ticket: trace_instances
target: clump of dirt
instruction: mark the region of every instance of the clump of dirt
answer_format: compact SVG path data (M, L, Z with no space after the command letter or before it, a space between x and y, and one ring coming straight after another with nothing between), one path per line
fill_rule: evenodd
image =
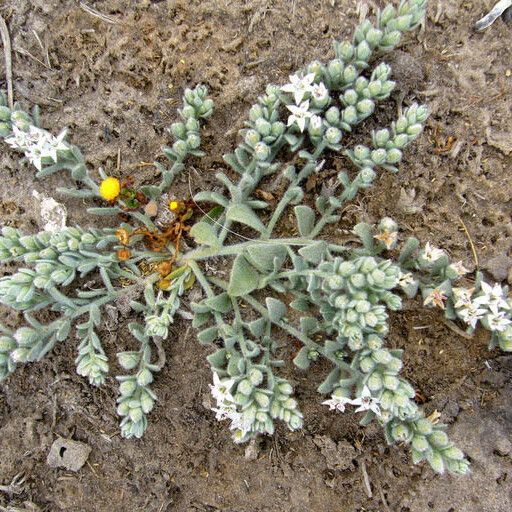
M29 510L60 511L291 511L503 511L508 510L511 490L511 358L487 350L484 332L469 340L456 333L435 313L412 301L393 318L389 344L405 349L405 375L413 382L428 414L438 409L442 421L452 424L450 434L472 459L472 473L467 478L438 477L425 465L413 466L405 449L386 446L378 426L360 427L353 416L334 415L321 405L315 389L328 369L318 364L307 376L288 365L284 372L294 381L305 416L305 429L294 434L279 428L275 436L259 440L246 460L243 446L234 445L225 426L216 422L208 408L210 372L204 359L209 350L197 344L193 330L184 322L176 322L166 347L168 363L154 384L159 400L145 437L141 441L119 439L115 412L116 385L112 378L104 388L93 389L75 373L73 342L59 346L42 362L21 367L0 389L0 484L7 485L18 472L25 472L25 483L9 492L0 491L0 506ZM305 0L276 1L180 0L127 2L115 0L89 2L103 17L93 15L73 0L5 0L0 8L12 35L15 97L25 105L40 104L44 126L55 132L68 125L72 142L80 146L92 167L136 178L139 183L152 183L155 170L142 162L152 162L167 139L165 129L172 121L184 87L203 82L210 88L217 107L204 132L207 157L192 162L189 170L194 190L213 187L215 170L223 167L222 155L233 147L250 106L268 82L283 83L288 74L309 61L330 55L331 40L350 36L357 19L356 4L384 2ZM483 33L473 33L471 24L484 13L481 1L431 2L425 30L407 37L398 52L386 57L394 67L394 78L400 85L390 101L377 112L375 125L384 125L412 101L427 102L432 112L425 134L408 150L399 175L381 174L378 184L347 207L339 227L328 232L332 240L340 240L355 222L391 216L401 224L403 238L412 235L446 249L452 257L474 267L494 268L500 258L499 276L508 275L512 233L511 210L512 73L508 57L511 28L500 21ZM32 189L50 195L68 179L60 175L40 183L12 151L1 154L3 186L0 192L1 222L32 232L41 227ZM45 458L57 436L84 442L92 448L87 464L77 473L47 467ZM109 356L132 341L115 317L102 334ZM67 201L69 224L92 225L80 201ZM22 321L21 315L2 309L3 322L13 326ZM177 193L188 195L187 172L177 186ZM329 165L340 169L348 163L335 155ZM311 193L319 193L322 183L314 184Z

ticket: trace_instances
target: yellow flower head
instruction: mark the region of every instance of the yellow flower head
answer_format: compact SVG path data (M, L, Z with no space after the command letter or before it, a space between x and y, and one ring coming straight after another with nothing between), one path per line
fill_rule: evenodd
M102 181L99 188L99 192L102 198L108 201L113 201L119 196L121 188L120 185L120 181L116 178L112 177L108 177Z
M169 207L171 211L177 210L179 206L179 205L178 201L170 201L169 203Z

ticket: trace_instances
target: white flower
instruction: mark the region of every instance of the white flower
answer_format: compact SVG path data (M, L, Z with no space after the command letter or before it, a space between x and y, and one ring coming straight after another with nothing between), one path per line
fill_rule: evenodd
M438 307L445 310L445 302L447 298L446 294L441 290L439 288L435 288L425 299L423 305L433 305Z
M423 252L423 257L426 261L431 262L435 262L445 254L443 250L432 246L430 244L428 241Z
M285 92L292 93L294 96L295 103L298 105L301 103L305 95L313 90L312 84L315 77L315 73L308 73L305 77L301 78L297 75L289 75L290 83L287 84L281 87L281 90Z
M303 132L305 128L306 123L306 119L311 118L312 114L309 110L309 100L306 100L298 106L291 105L287 105L287 107L292 113L288 119L288 127L295 123L297 124L301 132Z
M452 288L454 303L454 308L459 308L467 306L472 305L471 298L474 289L468 289L459 287Z
M508 310L510 307L504 295L504 291L501 286L497 283L493 286L490 285L482 280L481 287L482 291L484 295L477 297L474 301L474 305L486 305L493 313L497 315L500 309L504 309Z
M312 96L316 101L321 102L325 100L329 95L329 93L327 89L323 83L321 81L321 83L313 85L311 90Z
M234 402L234 400L230 392L231 389L235 382L235 379L225 379L221 380L215 371L213 374L213 385L209 385L210 387L212 396L217 400L217 404L222 407L225 401Z
M398 280L398 285L403 288L415 283L415 280L412 273L404 273L400 272Z
M506 317L506 312L501 312L497 313L493 312L484 317L491 331L496 331L500 332L505 330L512 322L511 318Z
M215 412L216 416L215 415L216 420L221 421L228 419L233 419L234 415L236 411L233 404L233 406L222 406L218 408L211 408L211 410Z
M362 391L361 396L351 401L352 405L359 405L359 408L354 412L366 411L370 410L374 412L378 417L381 414L379 405L380 401L379 399L373 397L369 388L365 385Z
M328 405L330 410L336 410L342 412L346 411L345 410L345 405L348 404L352 404L352 400L348 398L335 396L333 395L331 398L323 402L322 401L322 405Z
M462 261L458 261L460 262L452 263L449 267L454 270L459 276L462 276L468 273L469 273L469 269L465 268Z
M474 329L478 321L485 315L486 311L485 309L480 309L475 305L471 303L467 303L462 306L457 312L458 317Z
M66 133L65 129L56 138L49 132L31 125L29 131L25 132L13 125L13 136L4 140L14 149L24 151L26 157L38 170L42 170L43 159L49 159L56 163L58 158L57 151L62 151L70 149L64 140Z
M30 140L28 132L25 132L17 127L18 126L13 125L12 129L13 131L13 135L5 139L5 142L10 145L13 149L20 150L25 150L30 143Z
M321 130L323 121L321 117L317 115L312 115L310 119L310 129L314 131L318 131Z

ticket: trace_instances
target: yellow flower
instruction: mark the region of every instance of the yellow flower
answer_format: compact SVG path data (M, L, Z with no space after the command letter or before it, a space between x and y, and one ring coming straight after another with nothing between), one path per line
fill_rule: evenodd
M179 205L178 201L170 201L169 203L169 207L171 211L177 210L179 206Z
M99 192L102 198L108 201L113 201L119 196L120 192L120 183L118 179L113 177L108 177L102 181L99 188Z

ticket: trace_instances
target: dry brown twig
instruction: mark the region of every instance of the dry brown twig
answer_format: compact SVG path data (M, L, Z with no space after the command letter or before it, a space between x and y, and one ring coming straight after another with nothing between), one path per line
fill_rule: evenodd
M12 109L13 107L13 96L12 73L12 54L10 37L8 28L4 19L1 15L0 18L0 30L2 38L4 49L6 76L7 87L8 103L9 108Z

